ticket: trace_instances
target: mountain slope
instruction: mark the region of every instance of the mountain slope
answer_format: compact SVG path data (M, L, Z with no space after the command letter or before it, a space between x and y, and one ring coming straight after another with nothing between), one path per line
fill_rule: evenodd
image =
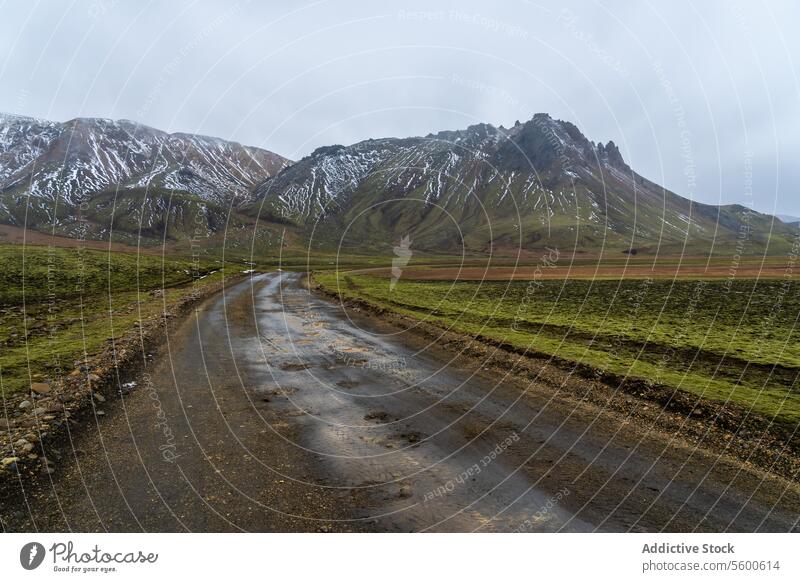
M131 122L100 119L76 119L63 124L12 115L0 115L0 222L32 228L46 228L69 233L77 222L98 219L91 211L96 205L92 198L101 195L108 199L109 193L127 199L138 199L144 206L139 214L147 216L147 205L163 208L169 208L168 198L194 197L194 204L222 209L237 205L249 199L254 186L284 168L290 161L272 152L211 137L178 133L170 134ZM119 214L113 219L121 225L130 225L130 221ZM118 204L118 214L131 210L129 204ZM111 223L102 225L99 230L110 230ZM206 227L213 230L216 226L206 222Z
M312 243L321 247L367 248L388 251L401 236L410 235L414 248L440 252L506 252L550 246L598 252L605 247L619 251L666 249L708 252L732 248L743 238L749 251L762 250L768 243L775 252L786 247L793 228L740 206L713 206L691 202L639 176L625 163L614 143L591 143L574 125L539 113L531 120L508 129L482 124L419 138L369 140L349 146L331 146L319 149L255 188L258 200L247 207L248 214L288 220L305 230Z
M60 198L67 203L79 203L83 196L117 186L124 188L152 186L184 191L217 203L229 203L233 198L247 196L254 185L278 172L290 162L271 152L212 137L177 133L170 134L131 122L100 119L76 119L62 124L3 114L0 118L0 188L5 193L24 193L48 199Z
M80 119L59 123L0 114L0 223L75 237L148 244L204 238L232 237L244 248L249 228L270 248L280 243L287 228L290 238L318 249L390 254L397 241L408 235L412 248L438 253L509 254L548 246L592 252L733 252L737 254L787 251L798 228L737 205L719 207L691 202L641 177L625 163L614 143L592 143L572 124L538 113L532 120L506 128L480 124L458 131L446 131L424 137L371 139L349 146L324 146L295 164L271 152L209 137L167 133L126 121Z

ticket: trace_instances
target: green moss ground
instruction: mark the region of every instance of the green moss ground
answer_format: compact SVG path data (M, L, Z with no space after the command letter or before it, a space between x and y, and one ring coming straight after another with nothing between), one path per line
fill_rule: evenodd
M800 392L797 385L800 372L800 347L797 320L800 309L800 289L796 281L739 279L733 282L702 280L580 280L495 282L399 281L392 292L387 278L329 272L314 275L321 284L346 296L362 298L404 314L452 327L458 331L499 340L520 348L590 365L599 369L664 384L718 401L731 401L783 422L800 423Z
M191 282L203 285L219 280L223 272L217 262L193 262L186 258L165 258L151 255L12 245L0 245L0 257L3 267L0 277L0 373L3 389L6 393L26 389L31 381L42 381L68 374L75 368L75 362L101 350L107 339L121 335L138 321L163 311L164 305L197 288ZM167 288L163 295L149 293L155 289Z

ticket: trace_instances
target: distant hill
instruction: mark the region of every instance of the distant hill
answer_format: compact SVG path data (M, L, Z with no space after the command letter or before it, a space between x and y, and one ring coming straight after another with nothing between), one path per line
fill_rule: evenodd
M800 227L800 217L793 216L787 215L779 214L775 216L785 223L795 226Z

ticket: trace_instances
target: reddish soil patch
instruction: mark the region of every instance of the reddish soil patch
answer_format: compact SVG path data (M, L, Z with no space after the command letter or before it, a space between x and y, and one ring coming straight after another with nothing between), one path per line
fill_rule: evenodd
M737 278L793 278L797 276L792 269L774 262L765 265L747 264L736 267L727 262L707 265L692 264L688 265L668 264L654 266L650 264L608 265L592 265L541 267L533 266L503 267L417 267L404 269L402 279L427 280L489 280L493 281L538 279L545 280L608 278L643 279L649 277L656 279L695 279L699 278L724 279L733 276ZM376 269L357 272L376 276L387 277L391 275L390 269Z
M121 243L111 243L94 240L82 240L43 233L35 230L7 225L0 225L0 241L10 243L37 246L51 246L65 248L72 248L81 247L90 249L123 252L137 252L149 254L161 254L162 247L138 247Z

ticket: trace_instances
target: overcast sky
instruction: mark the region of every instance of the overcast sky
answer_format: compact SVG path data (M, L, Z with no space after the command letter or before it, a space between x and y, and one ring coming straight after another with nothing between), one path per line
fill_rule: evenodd
M761 211L800 215L800 83L798 79L800 2L563 2L510 0L506 2L397 1L393 3L337 1L301 2L148 2L140 0L48 1L23 0L0 2L0 111L64 121L78 116L126 118L166 130L208 134L266 148L296 160L321 145L354 142L370 137L421 135L480 122L509 125L541 111L575 123L592 141L614 139L634 170L684 196L710 203L743 203Z

